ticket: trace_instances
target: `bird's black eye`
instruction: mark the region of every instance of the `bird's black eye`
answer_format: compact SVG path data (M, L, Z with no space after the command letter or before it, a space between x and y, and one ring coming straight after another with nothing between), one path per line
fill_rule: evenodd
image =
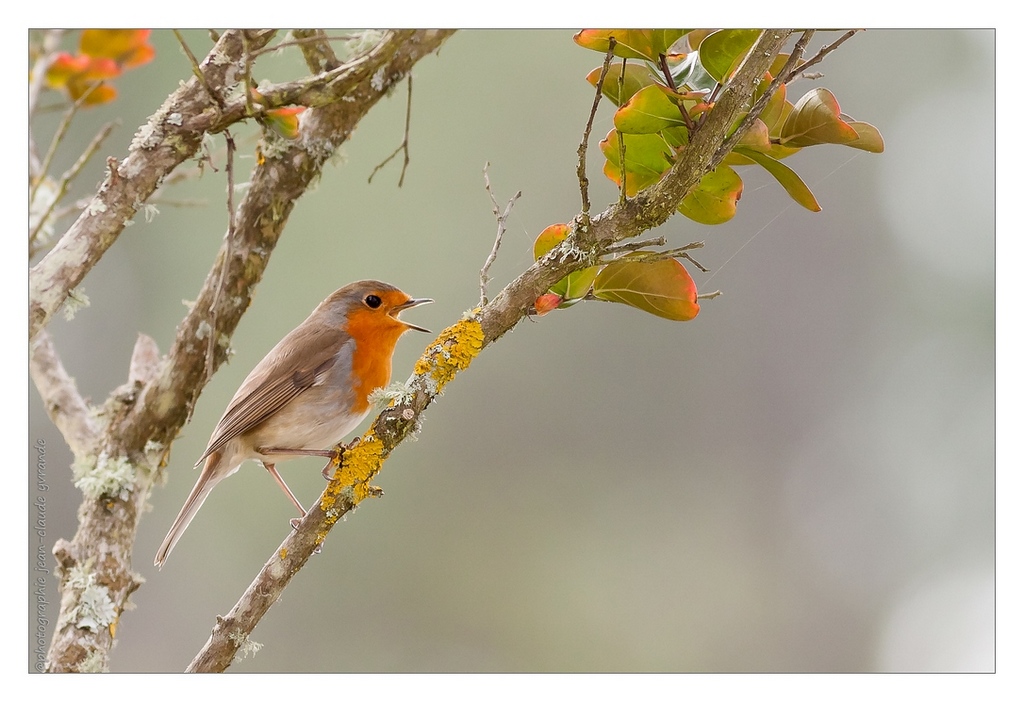
M379 308L382 303L381 297L372 294L367 296L364 300L367 306L373 309Z

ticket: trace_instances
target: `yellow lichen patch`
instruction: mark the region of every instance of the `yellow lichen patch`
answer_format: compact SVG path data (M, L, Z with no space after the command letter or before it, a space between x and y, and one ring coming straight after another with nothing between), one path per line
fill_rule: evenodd
M369 494L368 482L381 470L383 459L383 445L371 429L361 439L357 445L344 451L341 462L321 500L321 508L331 519L331 514L337 512L335 504L340 496L346 491L350 491L353 505L358 504Z
M434 381L432 391L436 394L440 393L445 385L460 371L467 368L475 356L479 354L483 346L484 335L480 323L474 319L463 319L441 332L435 341L428 347L415 366L415 375L428 377Z
M279 556L281 560L285 560L287 557L287 549L282 547L279 551Z

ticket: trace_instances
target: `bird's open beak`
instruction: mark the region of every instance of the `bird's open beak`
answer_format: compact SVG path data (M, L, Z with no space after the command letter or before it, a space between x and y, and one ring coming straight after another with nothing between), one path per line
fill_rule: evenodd
M390 315L410 329L428 333L431 333L429 329L415 325L404 320L398 318L399 313L403 311L423 304L431 303L434 301L429 298L412 298L397 306L391 311Z

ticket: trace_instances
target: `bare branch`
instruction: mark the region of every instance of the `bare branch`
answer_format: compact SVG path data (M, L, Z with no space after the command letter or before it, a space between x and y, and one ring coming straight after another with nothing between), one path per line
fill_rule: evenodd
M29 85L28 104L27 114L30 122L38 106L38 99L44 83L44 79L49 66L50 57L56 52L64 33L63 29L52 29L45 32L39 56L32 67Z
M341 64L329 42L333 40L341 39L341 37L328 37L323 30L293 30L292 34L296 39L290 42L282 42L272 47L268 47L252 55L256 56L267 51L274 51L286 46L298 45L311 72L316 73L334 70Z
M96 152L118 122L108 122L90 142L76 161L61 177L58 182L55 195L37 221L36 225L29 234L29 245L30 259L39 249L39 236L56 205L66 193L72 181Z
M487 302L487 286L490 280L489 275L489 270L496 258L506 227L506 221L516 200L523 194L518 190L509 201L503 213L499 210L499 206L490 186L488 169L490 164L486 163L483 172L485 184L485 189L489 196L493 206L492 211L497 221L497 230L493 246L480 272L480 287L481 295L479 304L483 307Z
M787 83L793 80L796 76L810 67L818 63L826 56L835 50L843 43L851 38L861 30L849 30L835 41L819 50L814 56L804 63L797 67L791 67L788 71L785 69L779 73L784 75L784 81ZM820 74L811 74L805 77L820 77Z
M29 370L34 383L43 401L50 418L61 432L75 456L85 456L97 442L100 433L92 417L90 408L78 392L75 382L67 373L48 334L44 330L31 342Z
M589 181L586 174L586 160L591 130L602 95L602 87L609 68L616 42L615 37L609 37L609 49L606 54L598 80L594 99L581 141L577 151L578 155L577 176L580 186L582 202L581 209L581 214L585 220L589 217L590 206L589 193Z
M227 263L232 257L232 243L234 239L236 230L236 222L234 202L234 161L235 143L229 131L224 131L227 153L226 160L227 190L226 197L229 222L224 245L225 249L224 264L220 268L220 274L209 309L211 320L209 325L211 330L207 343L207 348L205 368L207 382L212 378L214 370L214 352L218 339L213 330L218 329L217 316L221 296L228 267Z
M223 106L223 99L210 85L207 81L205 75L200 66L198 61L181 34L177 29L173 29L172 31L190 62L193 74L202 86L210 98L219 105ZM240 35L244 46L246 42L245 32L241 32Z
M411 74L407 77L408 88L407 105L404 136L403 140L397 149L383 161L374 168L368 179L368 183L372 182L374 175L395 157L400 152L404 152L404 160L398 184L398 187L402 187L406 171L410 162L409 145L409 134L411 118L412 83L413 79Z
M31 175L32 185L29 197L30 202L34 200L37 191L49 170L53 158L59 145L62 141L75 115L89 97L104 81L99 81L92 84L71 106L65 113L52 139L49 147L39 166L38 172Z

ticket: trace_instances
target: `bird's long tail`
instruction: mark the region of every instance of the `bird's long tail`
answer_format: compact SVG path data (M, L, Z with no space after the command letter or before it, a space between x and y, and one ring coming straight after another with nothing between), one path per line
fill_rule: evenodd
M207 459L200 476L159 548L153 564L161 568L172 550L195 516L214 487L225 477L231 473L217 470L222 453L218 451L210 455Z

